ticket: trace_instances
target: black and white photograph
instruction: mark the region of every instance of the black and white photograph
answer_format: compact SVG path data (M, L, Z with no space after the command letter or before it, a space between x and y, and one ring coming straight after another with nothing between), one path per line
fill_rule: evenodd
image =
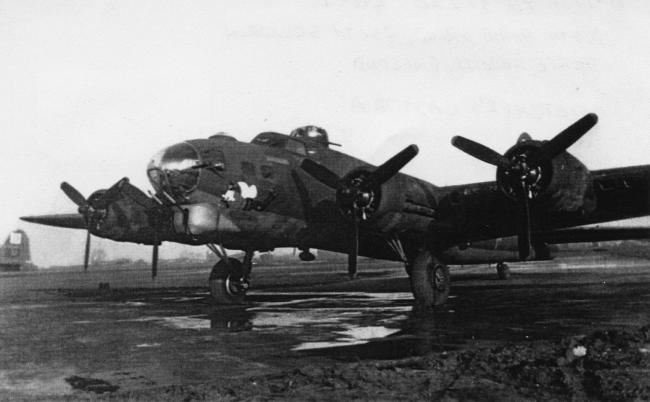
M402 2L382 0L0 0L0 401L648 401L650 395L650 3L638 0L417 0Z

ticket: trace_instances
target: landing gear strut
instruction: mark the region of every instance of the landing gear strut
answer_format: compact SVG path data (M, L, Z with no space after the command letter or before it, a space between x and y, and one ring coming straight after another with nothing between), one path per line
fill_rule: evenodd
M450 281L449 268L444 264L434 255L429 251L425 250L420 252L415 258L412 263L408 265L407 271L410 270L410 275L411 285L417 307L422 308L429 308L444 304L447 300L450 290Z
M246 294L250 286L249 278L252 267L252 261L253 251L247 251L245 256L243 262L231 257L228 257L223 247L212 244L207 246L221 259L214 266L209 277L209 283L210 293L214 301L219 304L239 304L243 302Z

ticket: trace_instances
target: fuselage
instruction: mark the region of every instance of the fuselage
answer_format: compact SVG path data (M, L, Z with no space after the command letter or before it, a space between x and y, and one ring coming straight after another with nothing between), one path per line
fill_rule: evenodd
M171 229L163 239L193 244L219 243L228 248L248 250L268 250L278 247L316 248L344 252L348 249L350 222L336 204L336 191L316 180L300 168L301 161L309 157L342 177L358 169L373 170L374 166L329 148L328 143L307 138L298 138L271 132L260 134L249 144L224 135L186 141L164 149L153 158L148 167L148 174L159 200L173 209ZM477 240L513 235L517 232L512 218L515 205L498 187L496 182L484 182L458 186L438 187L426 181L404 174L397 174L381 186L373 213L361 225L360 254L376 258L401 259L395 250L387 246L387 241L400 238L407 255L422 247L446 248ZM578 194L561 195L538 205L536 228L541 231L648 214L650 167L640 166L615 170L589 172ZM575 158L567 154L554 162L557 170L573 168ZM627 180L623 186L613 193L602 184L612 177L616 180ZM626 197L627 202L616 204L616 197Z
M174 216L174 241L187 236L190 243L214 242L223 244L228 248L265 250L280 247L321 248L338 251L346 251L349 222L337 208L335 191L315 180L298 166L304 158L310 158L328 167L342 176L355 169L373 170L374 166L331 149L319 143L273 133L264 133L250 143L239 142L231 137L221 136L187 141L167 148L154 157L148 168L148 173L160 201L177 206ZM400 174L383 184L376 216L370 217L365 227L380 227L384 230L417 232L424 235L434 218L436 186L404 174Z

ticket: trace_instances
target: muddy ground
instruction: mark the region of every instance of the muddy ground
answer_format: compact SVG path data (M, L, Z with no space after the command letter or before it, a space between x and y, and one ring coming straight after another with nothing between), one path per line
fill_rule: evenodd
M246 305L225 307L211 305L204 282L209 272L204 268L168 269L153 283L145 270L104 269L83 273L72 271L0 274L0 400L514 400L650 400L650 263L645 260L595 254L588 257L569 257L551 262L512 264L512 279L500 282L488 267L452 267L453 287L448 305L433 312L413 312L407 279L400 265L367 262L361 266L362 278L349 282L341 265L315 264L255 268L254 289ZM110 283L109 288L99 289L98 283Z

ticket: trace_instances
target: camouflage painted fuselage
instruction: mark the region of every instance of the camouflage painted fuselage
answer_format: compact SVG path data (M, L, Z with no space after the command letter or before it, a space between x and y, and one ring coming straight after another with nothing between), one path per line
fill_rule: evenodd
M149 165L148 173L164 212L156 223L159 239L190 244L219 243L230 249L269 250L278 247L315 248L343 252L348 250L351 223L336 203L336 191L316 180L299 167L303 158L310 158L341 176L360 169L373 170L374 166L331 149L325 144L275 133L262 133L248 144L223 135L187 141L162 150ZM516 231L513 216L515 204L494 181L456 186L440 187L404 174L397 174L376 190L372 212L360 227L360 255L377 258L400 260L400 255L388 243L399 238L407 257L423 247L442 250L480 240L514 235ZM650 214L650 166L639 166L591 172L571 154L564 153L553 159L547 191L533 203L534 227L541 231ZM120 241L133 241L151 244L151 219L126 196L108 210L107 218L93 233ZM120 228L112 235L111 228Z

